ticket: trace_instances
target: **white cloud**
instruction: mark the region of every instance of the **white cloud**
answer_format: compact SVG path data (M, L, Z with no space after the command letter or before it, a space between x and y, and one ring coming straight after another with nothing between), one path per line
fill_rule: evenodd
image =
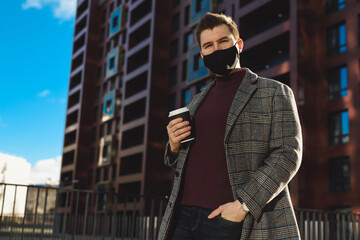
M0 152L0 182L12 183L17 184L28 184L29 182L30 173L31 169L31 164L24 158Z
M33 167L31 168L30 181L31 184L59 184L60 176L61 160L61 156L57 156L59 157L49 159L41 160L37 161Z
M45 7L50 7L54 15L54 17L65 21L69 20L75 16L76 8L76 0L26 0L26 2L22 4L22 9L26 10L30 8L42 9Z
M47 89L37 94L38 97L44 97L50 94L50 90L47 90Z
M55 185L59 184L61 163L61 156L56 157L37 161L33 167L25 158L5 153L0 153L0 182L10 183L17 184L25 184L23 185L32 184L38 185L45 184L51 184Z
M72 18L75 14L76 8L76 0L60 0L57 8L55 8L54 12L54 16L57 18L64 20L68 20Z
M25 10L30 8L34 8L41 9L42 7L40 0L26 0L26 2L22 4L22 8Z

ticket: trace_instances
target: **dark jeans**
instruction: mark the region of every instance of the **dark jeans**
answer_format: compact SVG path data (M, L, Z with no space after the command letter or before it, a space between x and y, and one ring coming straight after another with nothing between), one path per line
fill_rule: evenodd
M181 206L179 217L174 233L173 240L215 240L238 240L241 238L242 226L242 222L234 222L224 219L220 215L212 219L208 219L208 216L213 210L198 207L188 206Z

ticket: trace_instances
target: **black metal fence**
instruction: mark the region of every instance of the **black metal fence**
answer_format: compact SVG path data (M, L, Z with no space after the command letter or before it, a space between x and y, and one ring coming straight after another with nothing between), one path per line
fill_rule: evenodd
M146 196L124 195L106 192L101 192L48 187L7 184L0 184L0 203L1 208L0 239L118 239L156 239L167 199ZM360 215L352 213L331 212L301 209L295 209L302 238L306 240L360 240Z

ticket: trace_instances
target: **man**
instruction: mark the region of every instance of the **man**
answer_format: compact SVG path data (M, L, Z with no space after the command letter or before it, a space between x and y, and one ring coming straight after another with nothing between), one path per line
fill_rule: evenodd
M220 14L207 13L201 18L196 30L196 36L205 66L215 73L215 79L199 94L194 97L188 107L195 124L196 141L182 144L181 140L188 136L192 130L188 123L180 118L170 121L167 127L169 139L165 153L165 165L176 167L173 189L160 228L159 239L299 239L299 232L287 185L299 168L302 155L302 140L300 123L293 94L290 88L280 82L260 77L246 68L240 68L239 56L243 48L243 42L240 38L236 24L230 17Z

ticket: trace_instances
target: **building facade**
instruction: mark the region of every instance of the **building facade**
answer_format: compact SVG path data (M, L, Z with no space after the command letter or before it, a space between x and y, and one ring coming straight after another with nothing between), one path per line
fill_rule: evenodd
M262 76L276 79L288 85L293 89L297 102L304 135L304 156L300 171L290 184L290 189L294 206L303 208L360 210L360 197L355 191L360 182L356 172L360 155L359 130L356 123L359 119L359 44L360 2L353 0L334 1L280 0L210 0L78 0L77 8L65 130L61 179L61 184L67 188L76 188L132 194L167 196L171 191L173 171L163 166L163 153L167 138L166 128L168 111L187 105L195 94L199 92L214 78L203 64L195 38L194 29L201 16L207 12L222 12L233 17L239 28L240 36L244 41L244 50L241 56L241 65L249 68Z

